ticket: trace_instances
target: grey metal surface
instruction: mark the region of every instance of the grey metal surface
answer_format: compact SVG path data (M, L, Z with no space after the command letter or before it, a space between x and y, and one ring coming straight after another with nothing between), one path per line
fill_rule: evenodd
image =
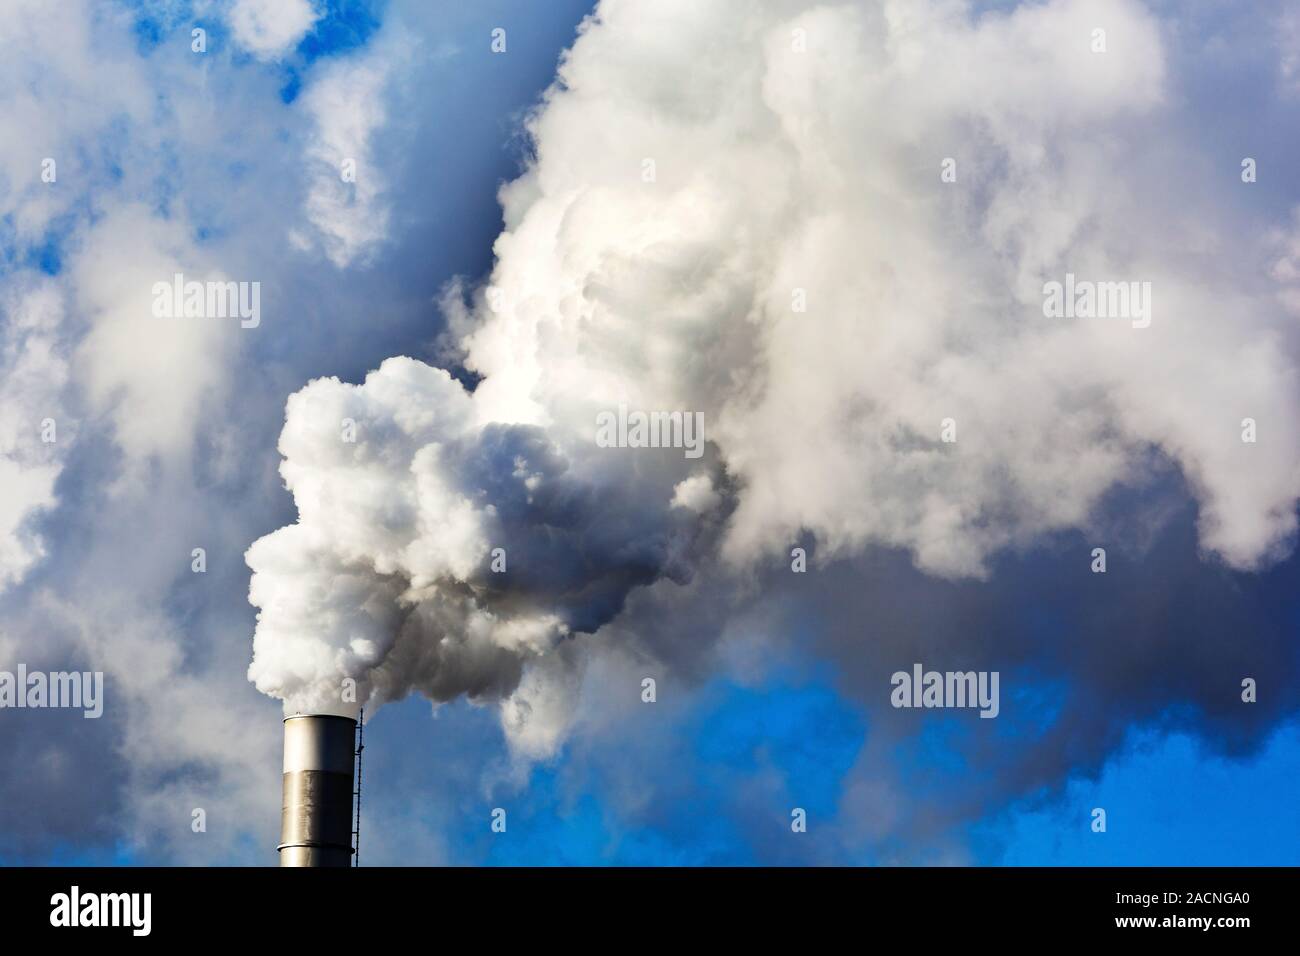
M283 771L287 773L302 770L320 770L351 774L354 760L356 721L351 718L333 715L295 715L284 719L284 752Z
M291 846L280 849L280 867L348 867L350 863L350 851L332 847L327 848L321 847Z
M279 849L281 866L350 866L352 851L353 777L356 721L350 718L328 715L300 715L284 719L285 736L281 838Z

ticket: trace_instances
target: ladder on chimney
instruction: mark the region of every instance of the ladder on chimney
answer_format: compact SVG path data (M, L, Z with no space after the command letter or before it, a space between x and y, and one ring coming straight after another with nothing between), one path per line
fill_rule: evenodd
M359 866L359 843L360 825L362 754L364 747L364 708L360 708L357 726L356 748L354 752L356 756L356 768L355 789L353 793L355 804L354 828L352 832L353 845L352 850L354 867Z

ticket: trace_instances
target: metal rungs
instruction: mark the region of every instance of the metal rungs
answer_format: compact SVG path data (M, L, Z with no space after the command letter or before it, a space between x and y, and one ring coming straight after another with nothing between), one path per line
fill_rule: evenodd
M359 866L359 848L362 766L362 753L364 749L364 708L360 708L358 720L358 733L355 754L357 758L356 763L356 784L353 793L355 800L355 809L354 828L352 832L353 842L352 850L353 866Z

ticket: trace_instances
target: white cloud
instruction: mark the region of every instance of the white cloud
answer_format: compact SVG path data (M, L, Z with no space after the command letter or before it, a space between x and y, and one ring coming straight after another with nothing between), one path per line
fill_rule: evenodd
M144 119L149 113L148 89L123 28L126 12L77 0L53 6L36 0L16 0L0 5L0 83L5 105L0 117L0 216L11 216L17 242L38 242L53 222L73 208L89 189L105 185L104 173L89 157L117 143L115 126Z
M5 492L0 498L0 591L19 580L46 553L41 539L26 526L37 514L56 505L54 485L62 469L63 451L72 440L76 423L63 414L62 394L67 378L67 363L59 352L58 341L63 314L63 302L53 282L28 278L10 284L0 301L0 486Z
M229 21L236 41L260 59L268 60L280 57L297 45L309 31L320 15L310 0L236 0L229 12Z
M204 403L218 396L228 373L228 362L242 329L238 318L163 318L153 315L154 283L171 282L177 273L198 281L225 279L196 251L182 222L159 220L141 205L129 205L114 209L91 228L71 267L79 307L90 320L90 329L76 350L78 377L94 410L112 415L119 444L136 460L158 454L185 454L189 450Z
M304 149L309 179L303 210L329 260L341 269L370 254L387 235L389 211L384 199L386 173L372 154L372 138L385 121L384 92L396 47L391 45L361 58L326 64L300 99L314 129ZM309 239L298 230L292 234L296 246L309 245Z
M297 172L307 123L279 98L280 77L211 53L199 60L189 49L188 26L174 23L158 46L142 50L135 22L157 11L70 1L55 8L25 1L0 5L0 201L0 550L0 627L9 659L89 666L109 673L108 720L82 732L102 742L104 802L129 840L156 849L161 859L241 859L250 820L274 821L275 710L246 682L247 645L228 639L249 626L238 555L265 526L279 490L259 466L268 446L258 438L256 404L281 402L283 365L242 363L257 341L286 334L290 323L269 301L288 272L278 230L297 214L298 194L280 185ZM243 330L237 318L160 318L153 314L153 286L179 273L196 280L263 281L265 325ZM230 808L229 840L190 840L188 807ZM207 548L208 573L191 573L191 548ZM43 799L38 781L14 785L25 801ZM42 443L42 420L54 418L58 442ZM41 181L43 157L56 160L57 180ZM39 260L56 275L36 277L25 264ZM56 755L63 742L53 730L47 745ZM129 739L110 736L126 724ZM86 824L68 820L69 833Z
M54 635L67 639L80 656L105 674L104 714L124 730L114 744L125 758L123 770L130 790L123 817L117 824L128 845L193 865L228 856L234 849L223 840L196 837L191 827L193 808L206 808L210 828L231 835L248 821L266 821L255 828L268 846L275 817L273 794L277 788L280 736L261 708L244 691L237 668L220 666L195 670L184 654L185 636L167 615L123 592L102 594L78 578L83 587L75 599L65 600L50 592L40 592L34 605L47 641ZM138 586L143 590L160 583L146 575ZM202 773L177 773L177 767L202 768ZM212 651L220 660L229 656L219 646Z
M671 503L673 507L683 508L696 512L706 512L712 510L720 502L720 497L713 486L711 477L705 473L700 473L683 480L675 486Z

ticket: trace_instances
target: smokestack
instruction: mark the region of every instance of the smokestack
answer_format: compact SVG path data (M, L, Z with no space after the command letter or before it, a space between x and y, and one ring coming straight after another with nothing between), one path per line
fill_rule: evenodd
M281 841L278 847L281 867L346 867L351 865L353 792L356 719L333 715L295 715L284 719L283 791Z

